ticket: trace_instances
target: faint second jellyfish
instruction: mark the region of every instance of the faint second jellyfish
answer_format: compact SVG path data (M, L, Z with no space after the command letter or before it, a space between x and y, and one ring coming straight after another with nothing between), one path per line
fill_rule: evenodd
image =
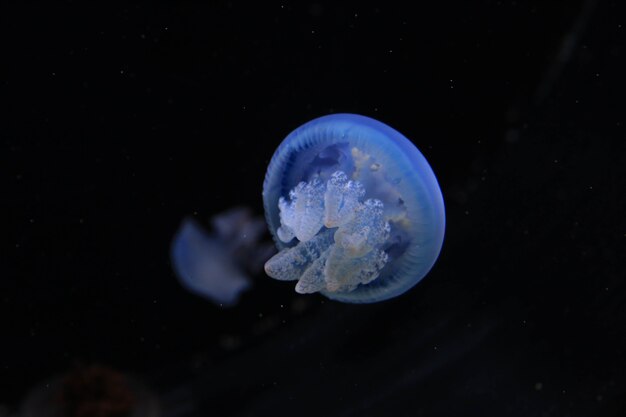
M262 242L262 238L268 229L262 217L253 215L250 209L243 207L236 207L218 214L211 219L212 231L208 232L191 217L184 219L172 241L171 252L172 266L181 284L190 291L222 306L232 306L237 303L241 293L251 286L250 276L257 274L262 270L263 263L276 252L270 243Z
M295 288L298 293L320 292L329 298L345 302L364 303L380 301L400 295L412 287L428 273L437 259L443 242L445 226L445 211L442 195L436 178L426 159L410 141L391 127L368 117L351 114L335 114L315 119L299 127L286 137L275 152L268 167L263 188L263 197L266 217L270 230L280 251L265 264L265 272L274 279L298 281Z

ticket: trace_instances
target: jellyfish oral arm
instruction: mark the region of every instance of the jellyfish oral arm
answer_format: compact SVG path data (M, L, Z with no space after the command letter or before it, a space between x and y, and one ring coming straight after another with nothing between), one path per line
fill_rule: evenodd
M271 277L282 280L298 280L296 291L300 293L309 293L325 290L331 292L345 292L354 290L359 284L366 284L377 278L381 269L387 262L388 256L382 249L390 234L390 226L383 216L383 203L376 199L368 199L363 202L358 201L366 194L361 182L349 180L343 171L335 171L326 183L315 177L311 182L301 182L290 193L290 202L281 197L279 204L281 225L277 232L278 237L286 243L295 238L299 241L296 246L282 251L269 260L265 266L266 273Z

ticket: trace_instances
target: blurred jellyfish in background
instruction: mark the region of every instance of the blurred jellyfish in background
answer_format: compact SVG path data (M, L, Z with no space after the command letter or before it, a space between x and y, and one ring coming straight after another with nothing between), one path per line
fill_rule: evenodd
M212 232L207 231L193 219L189 217L184 219L173 239L171 250L172 266L181 284L190 291L222 306L233 306L237 304L240 294L251 286L250 276L257 274L262 270L264 262L276 252L272 243L260 241L268 229L262 216L254 216L251 209L244 207L234 207L216 215L211 220Z

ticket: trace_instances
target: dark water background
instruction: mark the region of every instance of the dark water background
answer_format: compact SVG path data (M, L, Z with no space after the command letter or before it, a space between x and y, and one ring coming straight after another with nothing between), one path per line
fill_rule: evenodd
M458 0L404 5L393 2L139 2L122 6L72 2L26 2L2 5L0 16L2 35L2 162L5 248L0 293L0 403L14 410L30 387L79 363L99 363L140 376L164 399L165 413L183 404L180 415L471 416L617 416L626 414L626 124L623 77L626 72L626 21L620 1L474 1ZM362 113L388 123L412 139L431 164L440 181L447 208L447 233L440 259L428 277L403 297L379 304L355 306L295 294L291 286L260 275L235 309L222 309L186 292L176 281L167 258L171 238L183 216L193 214L201 222L234 205L248 205L260 214L262 178L274 149L288 132L312 118L334 112Z

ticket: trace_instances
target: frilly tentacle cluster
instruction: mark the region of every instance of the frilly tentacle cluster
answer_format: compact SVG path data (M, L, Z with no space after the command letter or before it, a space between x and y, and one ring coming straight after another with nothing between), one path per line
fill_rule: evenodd
M390 234L390 226L384 217L383 203L377 199L362 200L366 193L362 183L350 180L343 171L335 171L326 182L316 176L308 182L300 182L289 194L289 200L281 197L279 201L280 219L281 226L277 229L277 237L286 244L295 238L299 241L295 246L281 251L266 263L265 270L268 275L279 280L298 280L296 291L300 293L311 293L319 291L338 292L349 292L361 284L366 284L376 279L389 259L388 254L382 249Z

